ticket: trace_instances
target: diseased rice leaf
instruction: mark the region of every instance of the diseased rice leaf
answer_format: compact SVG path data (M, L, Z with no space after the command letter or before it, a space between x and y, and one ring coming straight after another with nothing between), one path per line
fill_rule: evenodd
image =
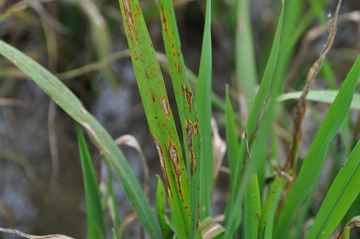
M277 176L274 182L269 187L268 194L265 202L262 208L259 224L258 231L258 239L264 238L266 226L271 224L272 222L274 225L274 220L273 215L271 215L273 204L276 204L276 199L279 200L277 197L279 193L278 191L282 192L284 186L283 184L284 180L279 176ZM268 220L272 218L272 221ZM277 208L278 205L274 206ZM278 203L280 201L277 201L277 205Z
M186 68L181 50L181 45L176 22L174 8L171 0L160 0L159 3L162 25L162 30L165 46L174 92L178 108L182 130L185 149L185 153L187 165L187 170L190 182L190 198L191 208L189 209L191 212L191 238L197 238L199 234L200 214L200 192L199 188L201 188L200 181L201 153L201 141L198 123L197 111L192 91L186 77Z
M245 193L244 206L244 216L245 238L251 238L256 239L259 231L259 223L261 212L261 205L259 187L258 181L257 177L256 172L252 172L250 183L251 184L247 185L247 189Z
M274 189L269 193L273 194L273 196L271 206L267 217L264 238L267 239L272 239L273 237L273 230L275 222L275 215L278 208L279 203L281 195L285 186L287 180L285 179L281 179L281 177L277 177L275 183L278 184L276 188L272 188ZM259 231L259 235L260 237L260 233Z
M133 65L141 97L152 136L159 156L170 207L173 217L175 229L178 237L183 238L190 238L192 234L191 212L189 183L181 148L172 112L169 106L169 102L160 68L144 19L140 5L138 0L119 0L120 6Z

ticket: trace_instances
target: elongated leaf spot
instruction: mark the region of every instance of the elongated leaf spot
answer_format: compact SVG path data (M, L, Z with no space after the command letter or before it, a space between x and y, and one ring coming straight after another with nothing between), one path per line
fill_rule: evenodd
M151 133L159 156L160 160L161 167L163 172L163 175L166 186L168 193L168 197L169 203L171 203L170 199L170 195L172 195L172 192L170 186L167 172L165 164L164 155L163 151L160 144L159 140Z
M18 64L18 61L15 59L13 59L13 63L16 64Z
M169 154L170 158L173 162L177 164L178 162L178 156L177 151L175 145L174 146L170 140L169 150Z
M165 30L166 35L168 35L168 26L166 16L164 12L163 6L164 5L160 4L161 12L161 19L163 26L164 32Z
M197 220L196 227L196 231L199 231L200 219L200 200L198 201L197 210Z
M258 221L259 221L260 217L259 213L257 212L255 216L255 220Z
M130 23L131 25L133 21L132 20L131 8L130 5L129 0L123 0L122 3L123 3L123 7L126 17L127 24L129 28L130 31Z
M135 60L136 61L138 61L138 57L136 55Z
M179 194L184 202L183 194L182 185L181 187L181 182L180 177L181 179L181 173L179 163L179 158L177 150L175 145L169 140L168 154L173 166L174 171L175 171Z
M186 137L188 151L190 158L190 173L192 176L195 171L196 173L196 159L195 155L193 151L193 138L194 128L191 122L192 121L186 120L185 123L186 128L186 132L187 138Z
M181 87L182 91L185 99L187 103L190 113L192 112L192 94L189 88L187 88L182 82Z
M198 122L195 122L194 126L194 130L197 134L199 132L198 129Z
M169 111L169 107L165 96L163 96L161 100L162 108L166 116L169 117L170 115Z
M137 15L135 13L133 16L135 20L137 19Z

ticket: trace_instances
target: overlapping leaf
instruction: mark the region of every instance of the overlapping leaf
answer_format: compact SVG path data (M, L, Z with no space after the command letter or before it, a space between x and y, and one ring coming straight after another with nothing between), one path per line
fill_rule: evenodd
M341 126L349 110L355 90L356 84L360 76L360 58L359 56L345 80L341 88L329 110L312 144L293 187L289 193L284 207L279 216L279 220L275 232L276 238L282 239L287 237L293 214L296 208L297 208L303 203L311 189L315 186L320 174L325 161L326 151L329 143Z
M140 186L124 156L108 133L84 107L75 95L57 78L39 64L16 49L0 40L0 53L14 64L27 75L33 79L35 83L39 85L54 101L59 106L87 130L99 149L110 163L114 169L122 184L128 199L133 206L135 211L139 217L140 222L151 238L163 238L161 230L159 225Z
M138 1L122 0L119 1L129 47L136 77L150 130L152 135L159 155L170 206L171 210L174 215L174 224L178 237L183 238L189 238L192 234L191 229L189 184L183 156L172 113L169 104L164 82L151 40L145 24L144 18Z
M99 192L97 185L94 171L91 160L90 154L88 149L84 138L79 126L77 126L78 142L80 154L81 163L83 174L85 188L85 192L87 217L87 238L90 239L106 238L106 230L104 222Z
M201 151L201 141L198 123L197 112L192 91L186 77L186 69L181 49L181 45L177 27L173 5L171 0L160 0L159 3L162 25L162 29L166 52L175 95L181 123L185 148L185 153L189 178L190 179L191 209L191 228L192 238L196 238L199 231L200 215L200 173Z

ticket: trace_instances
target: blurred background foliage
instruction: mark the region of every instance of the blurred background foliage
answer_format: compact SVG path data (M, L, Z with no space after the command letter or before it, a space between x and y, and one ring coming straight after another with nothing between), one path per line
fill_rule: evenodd
M1 0L0 5L0 38L33 58L59 77L82 101L87 109L92 113L114 138L127 134L135 135L142 148L150 167L150 203L155 206L156 175L161 173L156 151L149 132L127 48L118 0ZM0 102L0 226L16 228L34 235L59 233L82 239L86 230L85 215L86 211L79 156L77 146L75 122L49 100L46 94L2 56L0 62L0 99L12 99ZM244 112L239 106L238 99L242 97L233 89L238 89L234 60L236 16L235 0L212 1L213 90L224 100L226 82L230 85L230 94L235 108L242 121ZM286 80L285 92L302 90L308 70L318 56L327 38L327 23L337 1L322 1L320 15L306 3L305 11L300 14L305 27L298 42ZM312 88L318 90L339 87L360 51L360 1L344 0L340 14L354 14L340 23L333 47L327 57L334 73L328 76L326 71L319 75ZM197 74L199 66L204 22L205 0L174 0L183 53L186 66ZM251 22L258 78L262 76L271 49L273 37L281 7L280 1L251 0ZM311 213L316 213L324 197L324 192L330 184L352 148L359 138L360 118L357 111L352 110L342 131L332 144L328 160L312 205ZM300 149L300 158L304 158L329 105L311 101L303 125L303 139ZM293 112L296 101L292 100L285 103L278 113L278 157L280 162L284 162L291 140ZM164 52L157 0L142 0L141 5L154 47L158 52ZM225 173L220 173L213 200L213 216L223 212L229 178ZM117 179L113 182L121 219L124 219L132 212ZM121 146L136 175L143 180L140 157L134 149ZM213 113L219 125L220 136L225 139L225 115L215 107ZM98 172L106 173L105 167L101 168L99 152L91 145L92 157L98 165ZM140 228L135 222L124 230L130 236L137 237ZM357 203L343 222L345 223L360 212L360 207ZM170 77L163 68L166 86L171 89ZM170 92L169 97L171 107L176 107L174 96ZM322 23L323 28L317 28Z

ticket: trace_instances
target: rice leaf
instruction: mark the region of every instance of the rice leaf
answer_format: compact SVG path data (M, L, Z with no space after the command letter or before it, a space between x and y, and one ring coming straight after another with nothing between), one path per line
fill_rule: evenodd
M245 234L245 238L254 239L256 239L258 234L259 228L258 230L261 211L261 207L259 187L258 181L257 177L256 172L252 172L250 183L245 193L244 208L244 220Z
M306 101L307 100L326 103L332 104L333 103L335 98L339 91L337 90L313 90L315 91L310 91L306 97ZM294 99L299 99L302 93L303 92L300 91L296 92L286 93L281 95L276 99L280 102L289 100ZM358 93L354 93L353 99L351 103L350 107L354 109L360 110L360 94Z
M276 205L275 208L277 208L279 200L279 198L277 198L278 194L282 192L284 186L283 183L287 180L282 180L280 176L278 175L275 180L271 185L271 187L269 186L268 194L265 202L262 209L259 223L258 232L258 239L264 238L265 229L266 225L270 226L270 224L275 222L274 221L273 215L271 215L272 210L273 206L271 205L275 204L276 204ZM277 205L276 203L276 199L278 200ZM273 220L271 223L271 218Z
M237 0L237 25L235 33L235 51L236 73L241 90L245 95L248 102L248 112L252 111L251 110L252 102L255 98L255 86L257 83L257 72L256 68L254 48L253 44L251 20L250 12L250 0Z
M104 222L100 196L91 159L90 154L88 149L83 135L78 124L77 126L78 144L79 146L80 156L83 175L85 190L86 205L87 219L87 238L90 239L106 238L106 230Z
M349 110L355 90L357 82L360 76L360 58L359 56L354 64L329 110L313 142L301 168L298 177L288 195L284 208L280 213L275 232L276 238L282 239L287 237L288 230L290 226L292 216L296 208L297 208L303 203L311 189L315 186L320 174L325 161L326 152L329 143L341 126Z
M278 25L269 59L266 68L259 90L256 96L254 104L250 113L249 118L246 125L246 129L249 139L253 134L257 124L258 130L261 126L260 116L267 97L268 91L270 88L273 92L270 96L279 94L276 90L281 89L280 83L276 81L272 82L273 76L275 69L279 47L283 19L284 13L284 4L279 20ZM235 198L232 205L230 206L231 210L229 210L227 215L225 215L225 228L226 226L225 238L231 238L235 231L239 226L241 222L241 217L238 216L241 215L241 206L243 198L244 186L242 186L242 189L237 189ZM243 162L246 155L246 144L243 138L240 145L239 154L239 161ZM236 172L236 181L241 181L242 174L240 172ZM261 153L264 150L256 150L255 145L253 147L257 153ZM261 160L259 159L264 156L256 155L256 160L251 161ZM261 139L259 144L265 143L262 141L267 139L265 135L265 139ZM244 175L246 180L246 178L250 179L249 176ZM254 139L254 144L255 144L258 137ZM234 169L240 171L240 167ZM271 114L269 117L271 118Z
M166 198L164 186L160 178L158 179L157 196L156 209L159 222L162 229L163 234L166 239L171 238L174 234L171 227L169 226L170 224L167 219L165 209L166 209L166 205L165 196Z
M0 40L0 53L13 63L17 67L34 80L36 84L43 89L45 93L49 95L52 100L87 130L97 146L112 166L121 182L128 199L133 206L135 211L139 217L140 222L151 238L163 238L160 227L138 182L124 156L108 133L84 107L78 99L60 80L36 62L8 44Z
M150 38L138 0L121 0L119 1L131 56L134 69L150 130L158 152L171 210L174 215L174 225L178 237L183 238L189 238L192 234L191 211L189 183L181 148L174 121L173 115L170 108L165 86L158 61Z
M113 186L112 174L109 162L106 161L108 174L108 186L109 194L106 202L108 206L110 215L112 219L113 223L113 225L115 229L113 233L115 233L114 237L118 238L119 236L117 233L121 226L121 223L118 211L116 207L116 201ZM124 235L120 238L124 239L127 237Z
M200 179L201 183L200 192L200 206L201 204L200 216L201 220L209 216L210 216L210 207L211 195L213 184L213 158L211 128L211 119L212 115L211 102L211 93L212 71L212 57L211 34L211 0L206 0L206 10L204 31L199 73L195 101L198 112L199 126L201 138L201 146L202 150L201 154Z
M181 45L176 22L174 8L171 0L160 0L159 5L162 24L162 30L165 46L174 91L179 113L185 148L186 164L190 182L191 224L191 238L196 238L199 233L200 215L200 192L199 188L201 188L200 181L201 147L201 142L200 133L198 129L198 120L196 107L192 91L186 77L186 68L181 50Z
M273 237L273 230L275 222L275 215L278 208L279 203L281 195L286 184L287 180L281 179L281 177L277 177L276 182L274 182L278 184L276 188L275 190L275 188L270 192L269 193L273 194L273 197L271 205L267 218L266 223L264 239L272 239ZM259 230L259 234L260 236L260 232Z
M358 142L337 176L330 188L322 204L314 222L314 223L305 238L310 239L314 238L319 239L328 238L342 219L360 192L360 142Z
M235 173L239 173L243 170L235 170L243 165L239 160L239 142L237 137L236 128L233 109L231 103L229 93L229 87L227 84L226 89L226 110L225 114L226 118L226 134L227 150L228 160L230 171L230 196L226 206L225 215L228 215L231 208L232 203L239 184L240 182L235 180L240 177Z

